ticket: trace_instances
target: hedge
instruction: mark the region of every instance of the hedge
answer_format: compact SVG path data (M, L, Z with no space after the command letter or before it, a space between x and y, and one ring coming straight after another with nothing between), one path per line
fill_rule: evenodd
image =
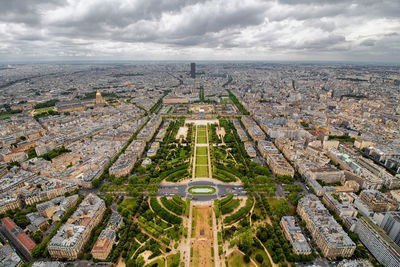
M151 235L155 237L156 238L158 238L160 233L155 229L143 223L139 222L140 227L142 228Z
M234 194L232 193L230 194L226 197L222 199L219 201L221 207L222 206L223 206L230 202L233 198Z
M159 178L162 180L171 174L178 171L186 169L189 167L189 163L184 163L186 164L183 164L174 168L160 173Z
M216 173L213 173L213 178L214 178L223 182L229 183L230 182L236 181L236 179L233 180L230 178L225 177L220 175Z
M180 170L173 173L168 176L166 180L171 182L175 182L179 180L180 178L184 177L188 175L188 173L187 169L183 169L185 170ZM178 179L176 179L177 177Z
M182 215L183 211L183 208L175 203L175 202L168 199L164 196L162 197L161 198L161 202L164 206L166 208L174 213L178 215Z
M224 219L224 223L228 224L233 223L241 219L247 214L250 212L253 205L253 198L251 198L249 197L246 201L246 202L245 206L241 208L235 213L229 216Z
M140 216L138 219L141 223L146 224L151 227L158 231L158 232L163 233L164 229L163 227L158 225L151 221L147 221L144 217Z
M174 224L180 224L182 223L182 219L172 214L163 208L159 203L155 197L151 197L150 199L150 203L151 207L156 214L163 219L169 223Z
M191 199L190 198L186 198L186 202L185 215L187 217L189 217L190 209L190 203Z
M222 207L221 206L221 211L223 215L231 213L238 207L239 207L240 203L240 200L238 199L234 199L226 205Z
M230 168L222 164L216 164L216 168L231 173L236 176L239 177L241 177L242 174L240 172L233 168Z
M173 195L172 198L172 199L177 205L182 206L184 207L186 203L184 203L186 202L182 200L181 196L177 195Z
M219 202L216 198L214 201L214 206L215 214L216 218L219 218L220 214Z
M226 180L233 181L237 181L236 176L229 172L221 169L216 169L215 171L216 175L223 176L224 176Z

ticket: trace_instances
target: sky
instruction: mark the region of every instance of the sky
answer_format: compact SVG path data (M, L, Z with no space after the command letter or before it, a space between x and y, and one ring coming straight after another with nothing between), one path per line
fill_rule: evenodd
M223 0L30 0L0 0L0 61L89 60L223 60L324 61L383 62L400 63L400 0Z

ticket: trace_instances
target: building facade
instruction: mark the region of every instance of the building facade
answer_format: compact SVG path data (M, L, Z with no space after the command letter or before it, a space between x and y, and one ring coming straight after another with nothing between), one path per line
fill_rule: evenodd
M358 234L361 241L368 249L379 262L387 267L396 267L400 266L400 248L390 240L387 236L385 238L385 233L381 230L372 222L368 218L363 217L356 222L355 233Z
M89 238L92 230L101 220L106 209L104 201L94 194L88 194L77 209L68 220L66 224L61 227L57 233L51 240L48 246L48 250L51 257L56 258L64 258L72 260L77 258L84 245Z
M309 194L298 201L297 213L306 221L306 225L316 243L321 250L325 257L329 258L344 257L351 257L356 249L355 243L351 240L347 234L331 215L315 195Z

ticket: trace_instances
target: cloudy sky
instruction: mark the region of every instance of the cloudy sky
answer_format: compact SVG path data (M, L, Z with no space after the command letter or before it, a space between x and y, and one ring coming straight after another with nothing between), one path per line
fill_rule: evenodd
M146 60L323 60L348 61L400 62L400 0L191 0L0 0L0 61L17 60L87 59Z

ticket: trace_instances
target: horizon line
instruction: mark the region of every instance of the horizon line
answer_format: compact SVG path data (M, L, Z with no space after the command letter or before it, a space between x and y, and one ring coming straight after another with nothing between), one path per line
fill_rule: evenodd
M68 63L86 63L90 62L107 63L148 63L153 62L176 63L188 63L195 62L204 63L208 62L221 63L231 63L235 62L240 63L282 63L286 64L290 63L299 64L299 63L306 64L339 64L362 65L388 65L399 66L400 62L372 61L331 60L265 60L240 60L226 59L222 60L216 59L206 59L198 60L184 59L186 60L180 59L176 60L172 59L157 60L153 59L138 60L126 59L48 59L44 60L10 60L0 61L0 65L13 64L38 64L55 63L59 64Z

